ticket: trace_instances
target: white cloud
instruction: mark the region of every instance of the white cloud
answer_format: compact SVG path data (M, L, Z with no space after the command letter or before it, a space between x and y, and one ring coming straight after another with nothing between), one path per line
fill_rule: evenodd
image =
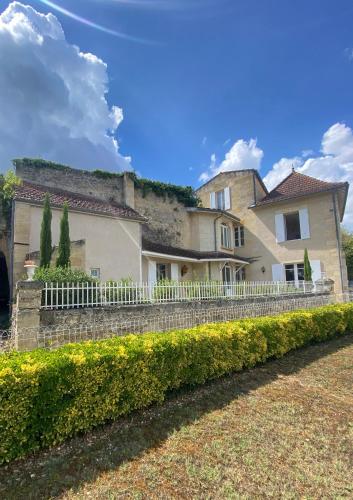
M303 159L297 157L291 159L283 158L273 166L264 179L265 183L269 189L273 188L287 176L294 161L298 165L294 165L297 171L326 181L337 182L346 182L353 183L353 132L351 128L342 123L336 123L329 128L323 135L321 143L321 156ZM350 190L348 198L344 223L348 227L353 228L353 192Z
M347 58L351 61L353 61L353 48L346 48L344 51L345 54Z
M207 142L207 138L205 135L202 140L202 146L205 146Z
M106 98L108 87L107 65L94 54L80 52L79 48L67 42L62 28L57 18L52 14L43 15L31 7L13 1L0 16L0 169L5 170L10 166L11 159L24 156L45 158L83 168L130 169L130 158L121 156L115 134L123 118L122 110L116 106L109 107Z
M221 172L245 169L259 169L260 167L263 156L263 152L257 145L256 139L251 139L248 141L238 139L226 154L224 160L218 165L214 153L211 158L211 163L208 170L202 173L199 178L200 181L205 181L218 174Z

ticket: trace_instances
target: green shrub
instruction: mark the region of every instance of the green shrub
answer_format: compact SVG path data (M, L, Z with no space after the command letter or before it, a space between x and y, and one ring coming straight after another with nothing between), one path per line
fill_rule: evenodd
M54 351L37 350L27 353L13 353L0 355L0 462L5 462L43 447L57 444L79 432L85 431L136 409L145 407L156 401L162 401L167 391L185 384L198 384L231 372L251 367L268 359L280 357L292 349L298 348L312 342L321 341L353 329L353 303L284 314L277 316L203 325L186 330L173 331L163 334L133 335L101 341L67 345Z
M53 293L48 293L46 298L44 289L42 293L42 305L54 305L59 307L63 304L71 304L74 308L81 304L89 304L93 305L100 304L101 294L98 281L81 270L68 267L60 267L44 268L40 267L35 270L34 279L41 282L51 284L51 288L53 289ZM71 284L82 284L74 289L70 289ZM94 284L98 284L95 289Z
M142 288L136 287L133 282L131 278L125 278L118 281L110 280L105 283L104 293L105 301L109 304L138 304L146 302L149 300L148 296L145 296Z

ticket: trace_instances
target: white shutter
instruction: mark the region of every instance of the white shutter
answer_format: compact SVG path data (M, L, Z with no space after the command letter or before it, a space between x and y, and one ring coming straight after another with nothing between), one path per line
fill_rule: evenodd
M276 214L275 217L275 223L276 237L277 243L279 243L285 241L285 230L284 215L282 214Z
M171 279L174 281L178 281L179 279L179 265L176 263L172 263L171 266Z
M151 260L150 260L148 262L148 283L151 284L155 283L157 279L156 262Z
M230 192L230 188L228 187L227 186L224 190L224 200L225 210L229 210L231 207Z
M300 227L301 235L301 239L309 239L310 237L309 220L307 207L299 210Z
M278 281L285 281L285 277L284 266L283 264L273 264L272 267L272 280L277 282Z
M210 195L210 207L211 209L215 209L216 207L216 194L215 192L211 192Z
M321 267L321 261L319 260L310 260L310 264L312 271L312 280L314 284L317 280L321 279L322 274Z

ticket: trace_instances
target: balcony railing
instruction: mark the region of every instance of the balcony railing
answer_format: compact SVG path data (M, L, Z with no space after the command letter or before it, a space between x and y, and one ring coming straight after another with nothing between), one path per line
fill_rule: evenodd
M291 282L272 282L268 281L254 282L247 281L227 283L218 281L190 282L163 281L155 283L124 282L64 283L45 283L42 294L42 309L65 309L89 307L101 307L119 305L132 305L152 303L180 302L185 301L201 301L223 299L235 300L254 297L275 296L298 294L309 294L315 292L312 283L302 282L297 283Z

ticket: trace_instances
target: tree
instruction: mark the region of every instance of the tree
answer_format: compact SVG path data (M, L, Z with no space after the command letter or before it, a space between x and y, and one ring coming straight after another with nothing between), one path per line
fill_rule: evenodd
M348 278L349 281L353 280L353 233L343 229L342 232L342 247L345 255L346 261L347 266Z
M40 241L40 266L45 268L50 267L51 258L52 252L52 244L51 225L52 215L50 205L50 201L49 194L46 194L44 204L43 214L41 226Z
M304 280L308 282L312 281L312 270L309 259L308 255L308 251L305 247L304 256Z
M68 210L68 206L65 201L63 209L63 213L60 224L60 236L58 252L58 257L56 263L57 267L70 267L70 240L69 229Z

